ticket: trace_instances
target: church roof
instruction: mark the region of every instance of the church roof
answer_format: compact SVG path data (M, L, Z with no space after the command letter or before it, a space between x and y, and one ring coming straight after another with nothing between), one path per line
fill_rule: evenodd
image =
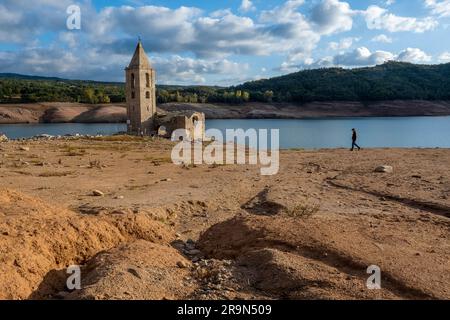
M140 39L137 45L133 56L128 68L139 68L150 69L151 67L147 56L142 45Z

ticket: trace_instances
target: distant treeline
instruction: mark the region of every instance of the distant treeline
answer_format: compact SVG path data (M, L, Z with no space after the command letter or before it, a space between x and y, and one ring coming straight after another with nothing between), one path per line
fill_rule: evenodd
M178 102L201 103L218 103L273 102L346 101L410 100L450 100L450 64L434 65L416 65L407 63L390 62L374 67L352 69L332 68L326 69L306 70L280 77L250 82L238 86L226 88L203 86L157 86L157 103ZM6 74L0 74L0 103L13 102L78 102L95 104L100 103L119 103L125 101L124 83L114 83L67 80L55 78L47 78Z
M125 102L125 91L124 84L118 83L107 83L83 81L36 79L2 78L0 74L0 103L5 103L26 102L30 103L37 102L76 102L92 104L105 103L118 103ZM223 88L215 87L207 87L195 86L191 87L173 86L157 86L157 103L178 102L201 103L240 103L250 101L250 93L240 90L231 91Z
M0 78L0 102L4 103L9 102L79 102L96 104L101 103L120 102L124 101L124 86L119 84L96 83L85 81L53 80L20 79L12 78Z

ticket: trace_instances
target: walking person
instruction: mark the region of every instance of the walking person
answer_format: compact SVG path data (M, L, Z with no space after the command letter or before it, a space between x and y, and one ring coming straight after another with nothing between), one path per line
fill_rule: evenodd
M360 146L356 143L357 139L357 133L355 129L353 127L352 132L352 146L351 151L354 151L354 148L357 147L359 152L360 149L361 150Z

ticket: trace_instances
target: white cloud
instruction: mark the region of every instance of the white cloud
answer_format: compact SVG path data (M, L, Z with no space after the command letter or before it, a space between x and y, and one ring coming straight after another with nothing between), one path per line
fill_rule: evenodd
M293 71L303 67L312 68L335 67L359 67L379 65L389 61L398 61L414 63L428 63L433 58L418 48L408 48L396 54L386 51L380 51L380 50L371 52L367 47L361 47L348 52L338 54L334 56L330 56L319 59L308 64L295 66L293 65L283 64L281 69ZM448 57L450 60L450 55Z
M197 59L210 60L224 59L233 55L266 56L274 54L283 54L292 62L309 61L322 36L351 30L353 23L353 12L348 3L335 0L321 0L309 11L305 9L303 14L300 7L304 4L304 0L289 0L278 6L261 12L256 19L237 15L226 9L207 14L198 8L186 7L172 8L148 5L136 7L129 6L105 7L96 11L89 0L81 0L82 10L82 31L75 33L65 31L66 8L71 0L41 0L38 9L30 10L27 3L23 1L4 0L0 6L0 41L14 41L24 43L48 31L58 33L55 43L82 52L88 48L99 51L108 56L128 56L134 47L137 36L141 37L148 51L153 53L182 55L193 54ZM253 2L243 0L240 9L249 10L253 7ZM344 50L349 44L345 41L338 45Z
M29 44L34 39L39 39L38 35L48 32L56 33L55 41L42 43L42 51L36 50L36 55L44 57L45 47L54 46L61 48L60 55L48 48L48 56L57 59L62 59L62 53L69 49L73 57L68 55L63 58L73 64L84 67L77 70L67 67L65 75L61 74L62 67L57 63L53 66L43 67L51 60L44 59L34 67L27 63L20 67L21 72L38 73L44 70L46 74L55 74L73 78L78 77L96 79L121 79L123 66L129 62L124 58L130 56L139 35L149 53L157 55L193 56L202 62L229 61L232 55L265 56L276 54L282 54L292 61L300 61L309 59L321 38L322 34L342 29L341 26L331 26L334 20L323 17L321 21L313 22L299 11L304 0L291 0L269 10L262 11L256 19L237 15L229 10L220 10L207 14L198 8L188 7L170 8L159 6L146 6L134 7L130 6L108 7L95 11L88 0L82 8L82 31L70 32L65 29L66 9L69 0L45 0L40 7L52 13L54 22L51 18L41 30L38 10L29 10L28 4L22 1L4 0L0 7L0 37L0 41L16 41L23 44L19 52L12 54L17 58L31 55L24 44ZM335 0L324 0L320 5L328 4L342 12L350 8ZM26 26L21 15L30 11L33 17ZM88 51L93 58L87 62L83 57ZM4 58L0 70L9 69ZM185 75L190 74L179 67L174 70ZM334 13L322 10L324 15ZM39 42L32 44L39 49ZM211 69L220 75L219 69ZM346 22L339 18L336 23ZM23 21L19 24L13 24L17 20ZM117 68L114 74L112 68ZM250 1L243 4L248 6Z
M304 1L292 0L279 7L261 12L259 19L255 21L249 17L239 16L228 10L217 11L205 16L199 9L182 7L173 10L165 7L146 6L137 8L125 7L107 8L101 11L97 20L98 27L92 27L96 34L91 37L98 43L116 52L130 47L131 42L135 41L136 35L140 35L145 43L151 44L150 50L154 52L167 52L174 53L191 52L200 58L213 58L230 56L234 54L243 55L268 55L276 53L289 54L293 56L303 55L309 56L320 40L320 34L314 31L307 19L297 9Z
M376 36L370 41L374 42L387 43L392 43L393 41L394 40L390 37L384 34L381 34Z
M344 66L361 66L374 65L381 64L387 61L395 59L392 53L384 51L379 51L371 52L368 48L364 47L360 47L352 51L335 56L333 60L333 65Z
M357 42L361 39L359 38L350 37L342 39L338 42L330 42L328 46L329 49L332 50L336 51L337 50L344 50L348 49L352 46L354 42Z
M217 75L238 76L249 69L248 64L241 64L227 60L214 60L214 61L198 59L186 58L176 55L169 58L163 58L157 57L152 60L153 64L160 75L159 80L163 83L179 83L200 84L206 82L205 75Z
M265 35L261 41L268 42L274 42L269 45L278 48L279 52L287 53L289 60L294 61L308 59L320 40L322 36L314 30L307 18L303 14L298 11L299 7L305 2L302 0L290 0L281 5L270 10L266 10L261 12L258 22L264 26L262 30Z
M131 55L110 53L107 60L101 50L86 48L76 51L53 46L48 48L35 48L24 50L20 52L0 52L0 72L10 72L43 75L50 75L73 79L85 78L94 80L111 81L123 81L123 69L129 63ZM157 56L151 56L150 61L157 71L158 83L200 84L206 82L206 77L214 75L220 75L228 77L240 75L249 69L249 65L231 61L227 59L215 60L208 60L187 58L176 55L167 57Z
M390 6L394 4L396 1L397 0L385 0L385 4L386 6Z
M58 31L65 28L67 15L66 10L71 1L67 0L54 1L52 0L41 1L38 3L30 3L26 1L8 0L2 0L0 4L0 41L19 43L31 39L35 36L43 32ZM86 5L86 11L90 10Z
M426 63L431 62L432 58L431 56L427 54L423 51L417 48L407 48L401 52L397 55L396 60L404 62L419 63Z
M450 61L450 52L445 52L441 54L438 58L439 62L444 63L449 63Z
M349 4L345 2L341 2L337 0L323 0L319 4L312 9L311 21L315 24L321 34L331 34L335 33L348 31L352 29L353 23L353 15L356 13L351 9Z
M409 31L417 33L423 33L423 32L435 29L438 25L438 23L434 18L428 17L422 19L418 19L413 17L406 17L398 16L388 12L389 11L385 9L374 5L369 7L363 14L365 18L368 29L382 30L386 30L390 32L394 32Z
M246 12L252 11L256 9L252 2L253 1L247 0L242 0L242 2L239 8L240 11L245 13Z
M158 79L163 82L200 83L213 79L215 83L229 79L243 79L242 70L250 70L249 65L233 62L234 56L260 56L281 55L286 60L281 69L287 70L306 65L351 65L358 66L374 64L392 59L428 62L431 57L418 49L408 49L398 54L381 51L370 51L366 47L350 50L359 39L344 36L329 44L329 49L337 51L351 51L316 60L313 54L322 38L352 30L355 16L360 14L365 18L368 28L378 30L423 32L434 29L437 25L436 18L418 18L397 16L378 6L372 6L364 11L353 10L347 2L338 0L317 0L306 8L304 0L288 0L275 7L261 11L254 19L243 14L253 9L255 1L242 0L239 15L226 8L210 13L194 7L184 7L172 8L148 5L135 7L129 6L107 7L97 10L90 0L79 0L82 10L82 30L75 32L66 31L66 8L73 0L39 0L32 8L26 0L2 0L0 6L0 41L22 45L14 52L0 51L0 72L6 71L89 79L114 81L123 79L123 68L129 61L139 35L142 39L147 50L153 57L153 63L158 70ZM444 16L447 1L423 0L435 15ZM371 40L388 43L392 41L388 35L381 34ZM45 34L55 35L51 41L41 38ZM253 77L259 70L246 77Z
M433 14L437 15L440 17L450 17L450 0L439 1L433 0L424 0L425 2L426 7L430 8L431 9Z

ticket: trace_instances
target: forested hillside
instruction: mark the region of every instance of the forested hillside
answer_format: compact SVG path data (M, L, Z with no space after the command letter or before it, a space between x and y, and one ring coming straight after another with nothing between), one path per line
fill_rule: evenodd
M293 101L297 102L318 101L368 101L391 100L450 100L450 64L434 65L418 65L396 62L389 62L382 65L372 67L352 69L333 68L325 69L307 70L275 78L250 82L236 87L235 89L249 91L252 99L263 99L268 96L272 96L275 101Z
M418 65L396 62L389 62L379 66L353 69L332 68L324 69L306 70L279 77L249 82L238 86L226 88L207 86L173 86L157 85L157 98L159 103L176 102L203 103L241 103L253 101L262 102L288 102L333 101L369 101L392 100L450 100L450 64L432 65ZM10 74L0 74L0 103L29 102L79 102L92 104L113 102L117 103L125 101L124 83L102 82L39 77Z

